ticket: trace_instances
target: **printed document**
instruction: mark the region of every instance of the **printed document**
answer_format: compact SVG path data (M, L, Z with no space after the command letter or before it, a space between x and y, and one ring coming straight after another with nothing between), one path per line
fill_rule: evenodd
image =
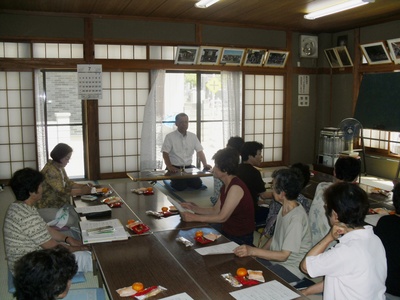
M82 240L83 244L87 244L105 242L115 241L120 240L124 240L128 239L129 235L128 234L121 223L118 219L110 219L112 220L98 221L81 221L80 225L82 233ZM104 230L105 227L111 230Z

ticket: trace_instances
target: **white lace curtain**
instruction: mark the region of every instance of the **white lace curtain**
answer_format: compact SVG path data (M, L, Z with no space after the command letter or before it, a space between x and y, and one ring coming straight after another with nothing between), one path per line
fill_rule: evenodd
M157 125L162 118L157 110L157 107L163 107L158 104L163 103L164 97L164 88L165 70L155 70L151 72L151 89L146 104L144 112L144 118L141 136L140 165L141 170L157 169L157 150L161 151L162 137L157 132Z
M155 169L159 167L157 161L162 161L161 148L165 136L161 132L161 125L165 118L162 110L164 99L165 70L156 70L151 72L151 88L144 111L144 119L141 137L141 147L140 170L147 170ZM223 139L226 143L231 136L241 136L241 124L242 106L241 101L242 89L242 76L241 72L225 72L221 72L222 97Z
M36 112L35 110L36 120L36 132L37 138L36 138L38 158L38 167L40 171L44 167L48 160L46 148L46 140L45 117L45 109L44 109L46 98L43 85L43 73L38 70L34 70L35 94L35 100L36 106L35 104Z

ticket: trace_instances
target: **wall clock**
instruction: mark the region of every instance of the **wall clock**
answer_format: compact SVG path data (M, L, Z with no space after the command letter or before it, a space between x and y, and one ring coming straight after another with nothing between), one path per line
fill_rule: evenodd
M318 36L300 35L300 57L307 58L317 58L318 56Z

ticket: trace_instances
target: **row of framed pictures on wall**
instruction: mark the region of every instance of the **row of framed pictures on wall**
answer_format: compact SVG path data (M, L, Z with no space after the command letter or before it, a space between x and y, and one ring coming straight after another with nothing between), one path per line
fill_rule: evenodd
M349 67L353 66L353 63L349 54L346 46L340 46L336 47L327 49L324 50L326 57L332 69L333 68L338 68Z
M396 39L387 40L387 48L384 42L379 42L360 45L361 49L366 61L370 65L392 63L400 64L400 38ZM351 58L347 50L346 46L340 46L338 47L330 48L324 50L326 56L332 68L338 68L349 67L353 66Z
M391 63L400 64L400 38L396 38L398 39L393 39L387 40L387 48L384 42L379 42L361 45L361 48L365 57L369 65L380 64Z
M290 51L267 50L261 49L225 48L221 47L199 46L178 46L174 64L179 64L194 65L192 64L207 65L246 66L271 67L284 68Z

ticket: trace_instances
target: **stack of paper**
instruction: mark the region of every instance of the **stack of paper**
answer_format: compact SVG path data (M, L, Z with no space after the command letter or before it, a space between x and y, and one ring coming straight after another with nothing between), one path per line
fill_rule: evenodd
M167 198L179 212L186 212L195 213L192 210L183 208L180 203L180 202L177 201L172 198L173 197L167 196Z
M229 242L212 246L204 247L195 249L195 251L202 255L206 255L225 254L231 254L235 248L239 246L238 244L232 241L230 242Z
M108 205L104 204L100 204L102 205L81 206L75 208L75 211L80 214L84 215L87 219L110 217L111 215L111 209Z
M118 219L110 219L112 220L100 221L81 221L80 225L82 233L82 240L83 244L87 244L105 242L115 241L120 240L124 240L128 239L129 235L128 234L121 223Z

